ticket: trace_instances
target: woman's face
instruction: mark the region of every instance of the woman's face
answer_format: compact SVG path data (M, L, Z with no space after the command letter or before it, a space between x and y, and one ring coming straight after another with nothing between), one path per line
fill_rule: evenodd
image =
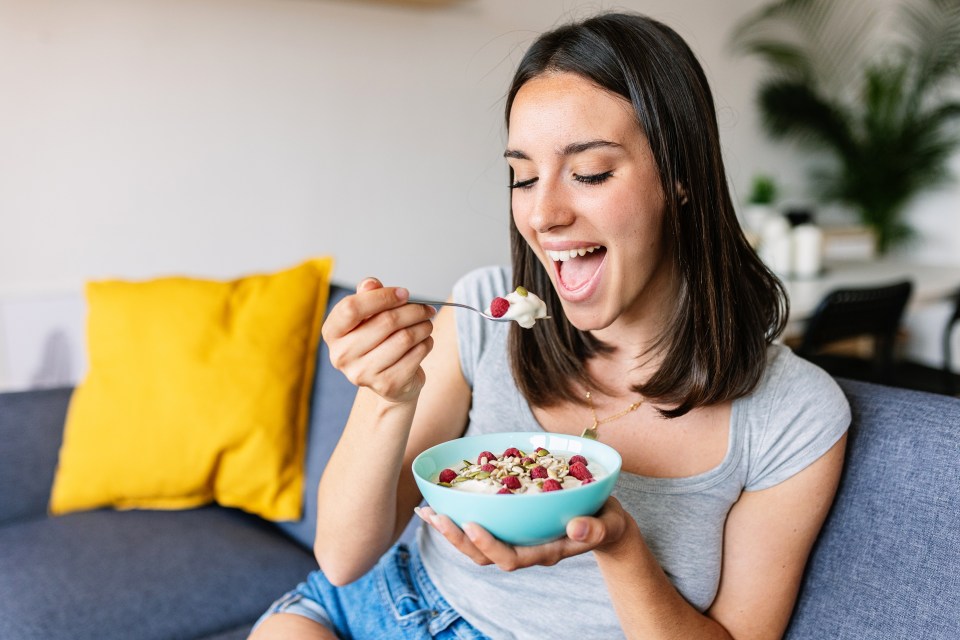
M629 102L572 72L541 75L525 83L516 95L510 114L508 147L505 156L513 169L512 208L515 225L549 273L569 321L580 330L601 330L616 324L661 321L666 303L675 295L672 266L667 254L664 229L665 199L652 153Z

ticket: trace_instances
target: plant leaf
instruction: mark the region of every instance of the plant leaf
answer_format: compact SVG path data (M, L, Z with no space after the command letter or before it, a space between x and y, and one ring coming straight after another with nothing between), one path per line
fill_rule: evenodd
M772 80L761 84L758 100L767 130L776 137L793 139L804 144L829 147L842 158L856 152L849 116L841 105L832 103L805 84L787 80Z

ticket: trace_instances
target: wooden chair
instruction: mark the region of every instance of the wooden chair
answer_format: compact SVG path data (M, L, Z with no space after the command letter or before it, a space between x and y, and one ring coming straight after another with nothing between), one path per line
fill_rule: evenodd
M807 322L801 341L796 350L799 355L819 365L834 376L890 384L894 376L894 345L904 312L913 288L912 281L905 280L884 286L865 288L847 288L834 290L823 298ZM823 353L824 348L840 341L865 336L873 338L872 358Z

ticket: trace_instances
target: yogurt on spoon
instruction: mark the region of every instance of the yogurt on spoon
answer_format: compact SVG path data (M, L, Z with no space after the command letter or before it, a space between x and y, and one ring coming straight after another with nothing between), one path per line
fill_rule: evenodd
M532 328L536 320L549 318L544 301L536 295L527 291L523 286L518 286L516 290L503 297L494 298L485 312L497 318L503 318L516 321L522 328Z

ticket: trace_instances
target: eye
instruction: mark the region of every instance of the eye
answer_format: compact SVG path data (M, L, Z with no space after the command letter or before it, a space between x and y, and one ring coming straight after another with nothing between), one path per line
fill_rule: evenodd
M613 175L613 171L607 171L598 174L586 175L582 175L574 174L574 179L581 183L589 185L596 185L604 182Z
M518 180L509 185L509 189L526 189L530 187L537 182L538 178L532 178L524 180Z

